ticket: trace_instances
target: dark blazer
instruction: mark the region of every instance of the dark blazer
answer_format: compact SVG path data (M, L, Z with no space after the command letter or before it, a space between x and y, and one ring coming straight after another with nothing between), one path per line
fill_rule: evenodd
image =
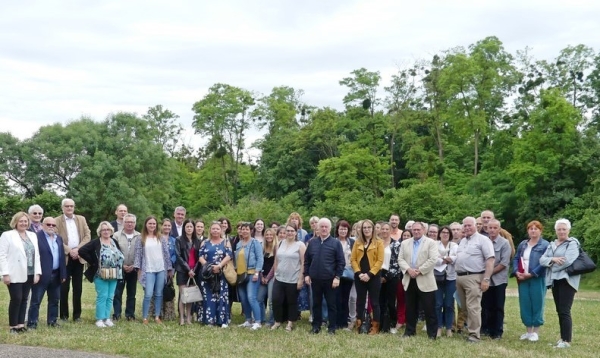
M110 223L114 230L114 234L115 233L119 231L118 228L118 224L116 220L115 220L111 222Z
M178 233L176 224L174 220L171 220L171 226L172 224L170 235L171 236L175 238L179 238L180 236L180 234ZM184 233L184 231L182 227L182 231L181 235L185 234Z
M186 273L195 268L190 268L188 264L189 255L189 251L187 248L187 239L185 236L177 237L175 248L176 259L175 266L175 270L182 273ZM196 239L192 239L192 245L195 249L196 258L196 262L198 262L198 255L201 244L200 240Z
M39 281L39 284L47 284L51 280L53 268L53 258L51 249L47 241L45 232L43 230L37 233L39 251L42 274ZM60 280L61 282L67 278L66 263L63 247L63 239L58 235L56 234L56 241L58 245L59 260L59 268Z
M99 266L98 258L100 254L101 242L99 238L90 241L86 244L79 248L79 256L85 260L88 264L88 267L84 274L88 281L93 282L95 274L98 270ZM120 252L120 247L117 241L111 238L114 243Z

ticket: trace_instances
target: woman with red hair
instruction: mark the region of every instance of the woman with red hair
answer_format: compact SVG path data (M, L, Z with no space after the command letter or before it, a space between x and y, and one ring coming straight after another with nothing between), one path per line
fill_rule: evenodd
M547 249L549 242L542 238L543 225L538 221L531 221L527 226L527 230L529 239L521 242L518 247L513 262L513 274L517 279L518 283L519 301L521 319L528 331L520 336L520 340L539 341L539 327L545 322L543 317L546 289L545 276L546 272L546 268L540 264L540 259Z

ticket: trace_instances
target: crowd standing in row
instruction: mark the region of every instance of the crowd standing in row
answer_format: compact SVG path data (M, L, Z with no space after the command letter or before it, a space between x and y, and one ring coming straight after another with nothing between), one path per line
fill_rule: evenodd
M285 224L273 223L269 226L262 220L237 223L237 236L231 236L232 226L228 219L222 218L207 225L201 220L187 219L184 207L175 208L174 219L160 222L152 215L145 219L140 233L136 231L136 216L129 213L125 205L118 205L114 222L102 221L96 231L98 239L93 240L85 218L74 214L75 202L65 198L62 203L63 216L43 218L43 209L37 205L14 215L10 225L12 230L3 233L0 239L0 274L10 293L9 324L11 334L37 328L41 300L48 293L47 324L54 328L70 318L68 292L73 289L72 320L81 321L82 280L84 276L96 286L96 325L101 328L114 326L123 316L122 301L126 294L124 319L135 320L137 282L144 288L142 322L147 325L151 314L156 323L175 318L174 300L163 300L164 287L175 280L180 291L198 284L203 300L185 304L179 296L179 325L191 324L194 319L204 324L227 328L231 321L231 304L240 301L245 320L240 326L256 330L267 324L274 330L286 323L286 331L292 331L301 311L310 309L311 333L318 334L325 323L330 335L343 328L375 335L381 331L396 333L404 327L403 338L416 335L418 318L423 316L428 337L433 339L466 329L468 342L479 343L482 333L498 340L503 337L505 296L509 275L517 278L521 319L526 329L520 340L539 341L539 329L544 323L545 289L551 288L559 318L560 338L555 347L569 347L572 339L571 308L581 275L569 276L565 270L579 255L579 242L568 235L572 224L564 218L554 223L557 239L550 243L542 237L543 225L535 220L527 225L528 238L515 249L511 236L488 209L479 218L469 217L446 226L409 221L401 231L399 214L392 214L387 222L360 221L351 226L346 220L338 220L332 234L332 223L328 218L310 218L311 233L302 228L302 217L293 212ZM232 282L223 272L229 269L236 272ZM29 292L32 300L27 310ZM454 311L456 299L458 316Z

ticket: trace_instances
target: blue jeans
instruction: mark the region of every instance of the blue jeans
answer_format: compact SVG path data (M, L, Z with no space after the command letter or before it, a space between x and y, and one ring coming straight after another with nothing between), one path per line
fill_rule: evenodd
M116 279L109 280L105 280L95 276L94 283L97 294L96 303L96 320L105 320L110 318L110 314L113 304L113 299L117 283Z
M437 282L438 288L436 292L436 311L438 324L438 328L445 328L448 330L452 329L454 317L454 295L456 291L456 280L447 280L442 283Z
M253 275L248 275L245 281L238 285L238 297L242 305L243 311L247 321L251 321L253 316L256 323L260 323L262 319L260 306L257 299L259 287L261 284L259 280L253 282Z
M143 312L143 319L148 319L150 301L154 296L155 312L155 317L159 317L162 306L162 299L163 291L166 279L166 271L162 270L164 271L158 272L146 272L146 280L144 289Z
M49 324L56 323L58 318L61 286L60 277L59 273L51 274L50 280L44 280L44 282L40 282L32 286L31 295L31 301L28 313L28 325L37 326L40 306L46 292L48 293L47 322Z
M262 323L266 323L264 322L267 321L266 312L266 306L265 301L268 301L269 309L269 314L268 323L273 326L274 322L274 317L273 310L272 295L274 278L269 281L267 285L260 284L258 291L257 300L259 304L261 311Z

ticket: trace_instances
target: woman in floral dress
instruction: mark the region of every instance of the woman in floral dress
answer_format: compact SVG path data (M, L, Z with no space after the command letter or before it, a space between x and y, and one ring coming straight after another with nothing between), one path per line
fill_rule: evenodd
M229 301L229 290L227 282L222 272L223 267L230 261L233 256L229 240L222 238L222 232L221 223L217 221L213 221L210 227L210 239L204 241L199 251L199 261L203 266L207 264L212 265L212 271L215 277L210 280L202 280L200 284L203 296L201 315L200 319L205 324L215 326L220 326L227 329L230 320ZM217 280L215 285L212 280Z

